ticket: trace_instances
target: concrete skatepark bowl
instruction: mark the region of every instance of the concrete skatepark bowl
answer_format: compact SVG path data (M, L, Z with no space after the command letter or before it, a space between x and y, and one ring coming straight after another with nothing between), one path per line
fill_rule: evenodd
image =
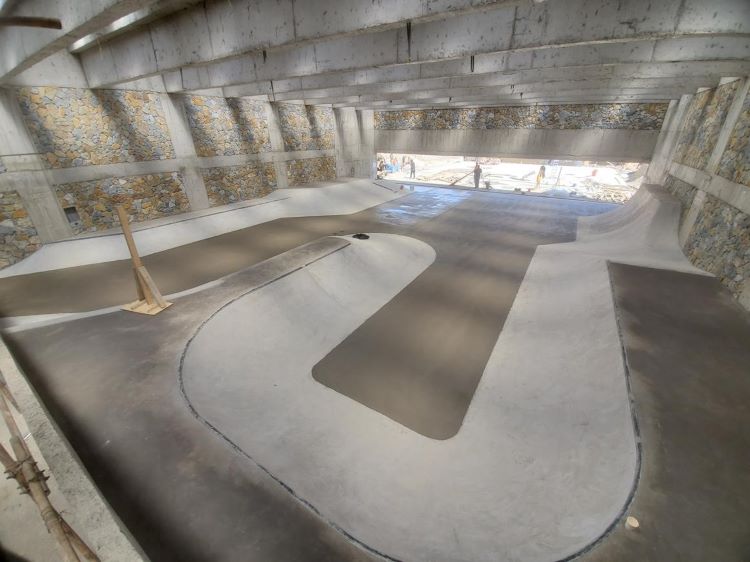
M725 299L719 284L687 263L675 241L679 207L657 188L644 188L627 207L509 195L427 190L400 197L385 191L380 200L330 216L275 216L242 229L153 252L145 260L166 293L213 281L202 290L177 298L173 307L153 319L117 311L20 327L3 334L14 356L99 488L148 556L155 560L566 560L670 560L676 552L732 561L748 531L747 454L741 447L694 447L679 422L698 389L717 401L705 431L730 432L739 444L744 414L721 413L719 404L750 395L739 375L704 384L711 365L690 358L692 386L680 392L676 405L655 399L677 380L661 382L642 347L662 329L647 312L661 306L661 314L689 314L680 298ZM8 276L0 281L33 304L4 303L6 315L63 312L50 303L68 301L68 312L117 304L121 288L93 290L58 280L97 276L102 281L118 276L122 261ZM748 324L738 309L724 303L713 322L685 319L709 332L717 321L726 331L708 339L718 354L727 340L735 341L721 368L729 374L747 365ZM694 527L716 538L723 524L728 530L721 546L675 546L679 541L657 541L648 550L616 525L628 508L637 508L646 533L654 533L655 517L676 522L660 532L674 539ZM671 463L691 463L689 478L668 478L661 472L674 466L657 455L666 439L679 453ZM636 288L645 282L658 286L663 298L651 303ZM683 505L702 505L686 514L658 498L677 494ZM699 485L720 457L724 467L708 488ZM668 358L678 363L687 340L674 339ZM206 273L214 266L230 275L211 280ZM654 332L646 342L635 339L645 326ZM684 288L683 297L665 298L675 286ZM724 487L738 492L732 497L714 497ZM636 430L633 413L648 421ZM371 235L366 241L350 237L356 231ZM55 298L35 296L42 287Z

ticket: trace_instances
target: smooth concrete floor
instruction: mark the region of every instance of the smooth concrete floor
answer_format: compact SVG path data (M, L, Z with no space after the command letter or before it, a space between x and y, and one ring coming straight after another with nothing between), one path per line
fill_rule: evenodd
M626 512L638 518L641 528L630 532L621 524L579 559L583 562L709 562L748 562L750 556L750 316L714 277L611 263L609 268L629 375L630 387L641 439L641 473L633 501Z
M6 338L12 351L111 504L153 560L357 560L368 556L271 480L261 469L217 439L188 409L177 386L176 363L192 330L234 290L273 278L274 260L257 265L224 285L184 298L185 306L175 306L153 319L119 312L10 334ZM212 248L220 254L215 263L247 264L248 256L269 256L327 234L379 231L429 237L433 245L466 257L454 257L454 269L485 268L482 288L504 304L491 308L492 321L482 315L481 293L467 298L442 292L454 304L480 316L486 334L470 331L465 335L494 343L534 247L518 240L526 236L535 241L572 239L576 216L606 211L608 207L596 204L494 194L440 192L418 193L351 216L284 219L194 244L195 257L184 247L150 256L154 265L197 264L193 284L211 271ZM508 243L508 275L499 269L498 260L483 265L478 248L491 252L493 237L498 247ZM122 300L117 292L92 296L85 285L71 295L79 306L93 307L92 301L110 303ZM457 401L469 401L477 380L469 376L456 386ZM493 223L493 213L516 216L507 230ZM51 274L44 289L52 294L58 289ZM420 351L429 355L435 346L428 340ZM438 228L440 220L451 228ZM222 250L221 238L230 246ZM545 228L541 236L533 228ZM430 340L429 330L420 330ZM170 272L176 282L181 276Z

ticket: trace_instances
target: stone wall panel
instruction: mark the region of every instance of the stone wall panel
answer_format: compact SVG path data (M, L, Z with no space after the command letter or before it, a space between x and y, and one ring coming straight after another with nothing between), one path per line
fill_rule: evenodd
M750 94L744 100L740 116L733 130L726 148L723 154L719 165L718 174L729 180L750 187Z
M327 107L309 106L294 104L285 104L281 103L277 105L278 110L280 127L286 151L317 150L327 150L335 148L335 127L333 110Z
M239 98L225 98L190 95L184 96L183 101L195 146L197 156L213 156L251 154L270 151L271 146L265 107L261 102Z
M134 223L190 211L190 205L184 189L182 177L176 171L171 173L153 174L63 184L55 186L58 198L63 209L74 207L80 218L79 224L71 224L75 233L90 232L104 230L120 226L115 207L122 204Z
M263 197L269 194L276 188L277 182L275 167L272 163L258 163L248 165L205 169L201 170L208 194L209 202L212 207Z
M737 80L696 95L695 108L691 107L691 112L686 121L685 135L680 137L676 161L696 169L705 170L732 101L739 84Z
M174 151L159 94L149 92L118 90L96 90L50 87L26 87L17 89L17 95L27 128L37 149L48 166L52 168L60 168L128 162L159 160L174 158Z
M690 208L697 192L698 191L696 187L671 175L668 175L664 183L665 188L680 201L682 209L681 214L681 221L684 219L686 214Z
M685 243L684 251L691 261L698 267L716 275L720 280L738 298L750 281L750 216L714 197L707 194L696 221Z
M36 251L41 245L37 231L28 214L17 191L0 192L0 269L16 263Z
M645 130L660 130L668 105L659 103L650 104L582 104L538 106L506 106L486 108L414 110L394 111L375 111L375 128L382 130L492 129L590 129L595 128Z
M293 160L287 162L287 175L290 186L302 185L313 182L326 181L334 180L336 177L336 168L335 157L325 157Z

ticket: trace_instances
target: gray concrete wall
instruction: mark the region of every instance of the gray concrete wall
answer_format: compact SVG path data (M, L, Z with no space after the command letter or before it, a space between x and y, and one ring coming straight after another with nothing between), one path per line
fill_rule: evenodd
M592 160L632 161L646 162L650 160L659 134L659 130L579 129L562 130L546 129L495 129L491 130L469 129L454 130L375 130L374 141L376 151L424 154L467 155L476 156Z
M336 164L337 176L369 178L373 176L375 156L374 141L374 119L372 110L356 110L352 108L339 108L334 110L334 114L336 125Z

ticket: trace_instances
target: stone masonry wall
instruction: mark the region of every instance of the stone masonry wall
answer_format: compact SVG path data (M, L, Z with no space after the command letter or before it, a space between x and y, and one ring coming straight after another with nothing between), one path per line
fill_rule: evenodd
M241 166L203 169L202 173L208 194L209 201L211 206L223 205L266 196L276 188L277 183L276 172L273 163L257 163Z
M719 175L731 181L750 187L750 94L744 100L740 116L733 130L726 148L721 159L718 171Z
M16 263L39 249L41 243L36 230L27 213L19 194L15 191L0 192L0 269Z
M24 87L17 90L18 100L29 132L36 147L49 167L58 168L129 162L169 159L175 156L159 95L154 93L136 91L96 90L49 87Z
M335 127L333 110L327 107L309 106L294 104L285 104L281 103L277 105L281 131L286 151L317 150L335 149L334 133Z
M685 128L678 141L678 145L675 157L675 161L697 169L704 170L715 146L720 130L737 89L739 82L733 81L711 90L707 90L696 95L687 111Z
M375 128L381 130L416 129L420 130L447 129L586 129L596 128L613 129L660 130L668 105L659 103L650 104L586 104L535 106L508 106L484 108L385 111L375 111Z
M697 191L697 188L688 183L681 180L671 175L668 175L664 183L665 188L680 201L682 209L681 214L681 220L683 219L690 208Z
M183 180L178 172L154 174L64 184L55 186L58 198L63 208L75 207L80 219L80 225L73 225L74 233L98 231L118 227L119 223L115 209L115 205L123 205L134 223L190 211L190 205L183 188Z
M696 221L684 246L685 253L696 266L715 274L732 292L738 298L750 281L750 216L714 197L707 194Z
M290 186L300 185L320 181L329 181L336 178L336 166L334 157L322 157L316 158L294 160L287 162L287 174Z
M204 156L250 154L271 151L271 146L267 120L264 105L256 101L238 98L209 97L192 95L183 97L183 101L195 146L197 155Z

